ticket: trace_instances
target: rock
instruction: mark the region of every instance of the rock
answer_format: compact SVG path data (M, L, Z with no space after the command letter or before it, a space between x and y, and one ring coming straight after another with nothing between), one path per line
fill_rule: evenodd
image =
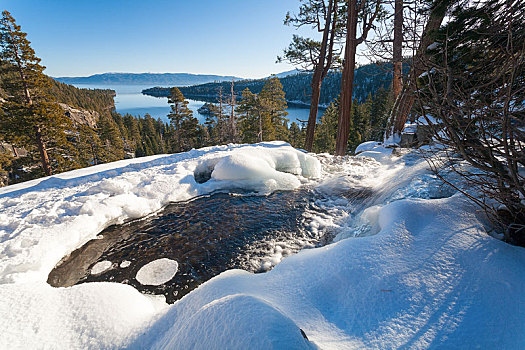
M93 128L95 127L100 115L98 112L79 109L74 108L66 104L59 103L60 107L64 110L66 115L72 120L74 124L79 125L86 125Z
M399 142L400 147L405 148L419 147L423 145L427 145L431 143L433 133L432 126L426 125L418 124L415 131L405 132L401 134L400 144Z
M402 133L401 136L399 144L400 147L404 148L408 148L416 146L417 142L416 134L412 133Z
M8 143L2 142L0 142L0 154L7 154L13 157L17 156L19 157L23 157L27 156L27 150L24 148L15 148L14 150L12 145ZM15 149L16 149L16 155L15 153Z
M432 140L433 130L431 129L435 126L429 125L418 125L416 132L416 137L419 144L420 145L430 144Z

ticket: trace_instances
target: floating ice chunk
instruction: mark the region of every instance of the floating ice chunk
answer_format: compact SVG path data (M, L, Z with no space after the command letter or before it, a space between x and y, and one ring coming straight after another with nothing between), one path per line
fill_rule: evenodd
M175 261L167 258L163 258L151 262L143 266L137 273L136 277L137 281L143 285L152 285L157 286L166 283L174 277L178 270L178 263Z
M112 262L107 260L106 260L99 262L94 265L91 270L91 274L93 275L97 275L102 273L108 270L112 267Z
M126 268L130 266L131 264L131 262L126 260L125 260L121 262L120 267L121 268Z

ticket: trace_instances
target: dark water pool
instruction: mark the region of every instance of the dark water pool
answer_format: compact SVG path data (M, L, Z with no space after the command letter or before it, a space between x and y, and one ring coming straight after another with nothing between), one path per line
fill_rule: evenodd
M263 272L272 267L280 257L292 254L306 247L324 245L332 239L330 232L309 229L309 220L317 214L323 215L323 210L315 206L314 193L305 189L297 191L277 192L267 196L245 196L225 193L203 197L187 202L170 204L154 215L120 225L113 225L101 232L98 238L90 241L61 261L49 275L48 282L54 286L69 286L80 283L99 281L110 281L128 284L145 293L164 295L168 303L172 303L214 276L228 269L239 268L254 272ZM168 258L177 261L179 265L177 274L167 283L157 286L142 286L135 277L140 268L150 262L162 258ZM91 274L91 268L100 261L111 261L112 268L98 275ZM127 268L119 267L123 261L132 262Z

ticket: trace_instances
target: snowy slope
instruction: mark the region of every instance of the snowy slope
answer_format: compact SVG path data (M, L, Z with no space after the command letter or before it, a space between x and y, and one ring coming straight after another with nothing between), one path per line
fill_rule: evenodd
M486 234L475 210L459 195L441 199L429 199L439 192L422 163L413 156L392 156L378 144L363 145L363 156L338 161L328 156L307 155L281 143L276 142L257 145L221 146L184 153L123 161L0 189L0 328L0 348L178 348L182 349L311 348L317 346L323 348L499 348L516 349L525 347L525 299L522 292L525 287L525 250L502 243ZM322 248L305 250L284 260L271 272L255 275L239 270L228 271L207 282L170 307L158 298L143 295L130 286L112 283L89 283L67 288L53 288L46 284L47 274L60 259L112 223L143 216L160 209L165 204L220 190L236 188L263 193L279 189L290 190L307 183L328 194L365 187L377 194L370 207L357 217L343 213L351 207L340 199L331 204L338 216L324 221L340 228L338 242ZM367 237L352 237L361 232L369 232Z

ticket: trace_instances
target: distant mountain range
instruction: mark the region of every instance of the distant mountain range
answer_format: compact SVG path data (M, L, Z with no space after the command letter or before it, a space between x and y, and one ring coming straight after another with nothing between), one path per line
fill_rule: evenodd
M297 69L293 69L295 70L292 70L276 74L275 75L276 77L281 78L302 73L304 73L304 72Z
M388 89L392 80L392 67L390 63L381 63L363 65L355 70L353 97L361 103L365 101L369 95L374 96L376 92L382 89ZM280 79L286 96L286 100L290 103L309 105L311 93L311 86L312 74L295 70L275 75ZM230 92L230 82L216 82L180 87L181 92L187 97L212 102L216 102L218 92L221 88L223 92ZM333 71L328 74L323 82L321 91L320 102L320 106L327 106L340 94L341 86L341 72ZM234 91L237 96L241 96L243 90L247 88L254 93L259 93L262 89L268 78L261 79L248 79L236 81L234 87ZM158 97L166 97L170 95L170 89L165 87L157 87L159 86L142 90L142 94ZM408 65L403 64L404 72L408 72Z
M241 80L242 78L231 76L210 75L183 73L103 73L85 77L56 77L55 80L68 84L112 85L153 85L188 86L213 82L237 80Z

